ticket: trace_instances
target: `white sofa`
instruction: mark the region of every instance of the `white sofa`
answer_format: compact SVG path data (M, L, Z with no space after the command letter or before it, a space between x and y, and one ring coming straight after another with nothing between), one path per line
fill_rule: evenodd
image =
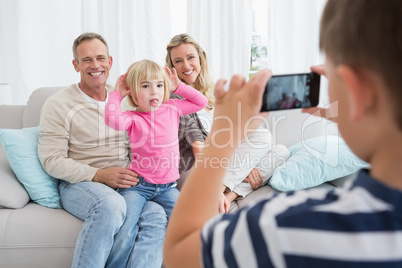
M3 149L0 144L0 267L6 268L27 267L33 268L38 267L42 268L51 267L70 267L76 240L81 229L83 222L62 209L52 209L41 206L31 201L25 189L15 176L9 165ZM271 131L273 135L273 144L282 144L289 146L305 138L331 133L337 133L336 126L325 121L308 123L309 117L299 111L288 111L277 113L272 113L269 118ZM49 88L39 88L32 93L26 105L0 105L0 128L9 128L16 129L37 126L39 122L39 114L44 101L52 94L61 89L59 86ZM263 186L243 200L236 201L232 206L237 207L266 196L274 191L270 186ZM350 176L317 186L323 188L332 188L343 184Z

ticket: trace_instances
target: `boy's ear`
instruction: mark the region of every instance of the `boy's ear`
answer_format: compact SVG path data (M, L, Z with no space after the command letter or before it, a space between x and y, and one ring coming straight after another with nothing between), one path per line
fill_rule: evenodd
M347 89L348 96L350 108L350 118L353 122L357 122L361 120L363 116L367 113L374 107L376 99L376 93L374 89L373 84L370 82L369 75L371 75L363 70L357 70L345 65L341 65L337 67L338 73Z

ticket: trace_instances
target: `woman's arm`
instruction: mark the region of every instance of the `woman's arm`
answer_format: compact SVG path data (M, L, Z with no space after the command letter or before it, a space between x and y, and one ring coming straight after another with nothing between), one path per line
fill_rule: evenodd
M219 80L215 87L216 103L215 115L211 133L207 138L203 156L199 159L200 163L193 168L183 188L168 225L164 249L164 258L167 267L201 267L201 230L205 223L217 213L217 206L221 193L222 179L230 157L239 143L245 135L245 125L251 128L262 122L256 119L262 103L262 95L266 84L271 75L271 71L263 70L255 74L247 84L242 76L234 76L230 84L229 91L225 92L224 87L225 81Z

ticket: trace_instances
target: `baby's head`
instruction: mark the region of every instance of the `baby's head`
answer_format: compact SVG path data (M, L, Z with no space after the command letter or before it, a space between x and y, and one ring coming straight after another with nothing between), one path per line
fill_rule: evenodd
M140 99L141 83L145 81L158 80L163 82L164 89L164 93L162 103L165 103L170 97L170 83L168 78L164 70L156 63L150 60L142 60L132 64L128 69L127 73L126 82L129 87L131 91L131 95L128 95L128 100L130 105L137 108L140 104Z

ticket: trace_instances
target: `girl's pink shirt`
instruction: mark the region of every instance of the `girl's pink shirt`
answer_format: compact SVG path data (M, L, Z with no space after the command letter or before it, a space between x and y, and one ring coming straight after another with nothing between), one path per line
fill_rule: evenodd
M159 107L156 111L143 113L134 111L130 111L122 112L120 106L122 98L118 92L114 91L110 93L104 113L104 119L106 124L113 129L121 131L127 131L132 152L132 161L128 168L134 171L148 182L156 184L164 184L176 181L179 177L179 163L180 157L178 139L179 119L181 115L194 113L201 110L207 105L208 101L206 97L198 91L181 82L175 93L186 99L170 99Z

